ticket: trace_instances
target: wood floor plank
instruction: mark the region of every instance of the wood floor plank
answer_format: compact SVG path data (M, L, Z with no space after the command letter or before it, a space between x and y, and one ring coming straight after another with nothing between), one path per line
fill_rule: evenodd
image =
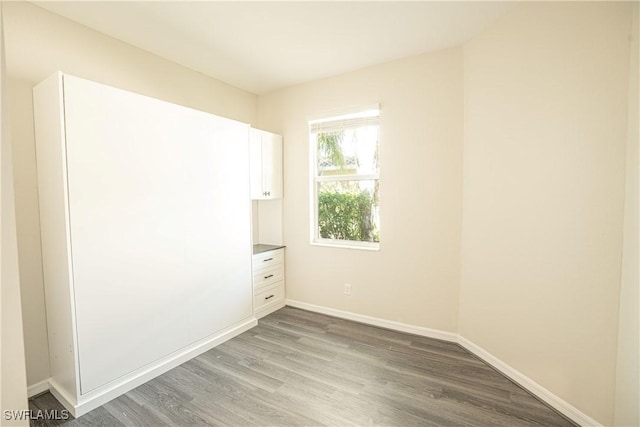
M239 363L243 359L239 359L221 349L216 348L202 355L204 359L209 361L212 365L221 372L233 377L237 380L255 387L269 392L273 392L281 386L283 382L274 378L251 369Z
M70 420L68 424L62 423L62 425L67 425L70 427L82 426L105 427L124 427L124 424L112 415L103 407L100 407L86 414L81 418Z
M285 426L396 426L401 427L426 426L566 427L574 424L458 344L384 329L288 307L260 319L258 326L179 366L77 419L63 420L32 420L33 426ZM47 393L30 400L31 411L64 409L51 394Z
M233 398L230 398L218 400L209 399L204 397L202 398L195 398L192 402L193 407L198 410L198 414L209 421L209 424L213 426L261 426L260 422L253 422L239 414L230 403L234 401Z
M160 427L172 425L168 419L160 417L154 410L139 404L126 394L113 400L103 407L122 424L128 427L151 427L155 426ZM77 420L81 422L84 418Z

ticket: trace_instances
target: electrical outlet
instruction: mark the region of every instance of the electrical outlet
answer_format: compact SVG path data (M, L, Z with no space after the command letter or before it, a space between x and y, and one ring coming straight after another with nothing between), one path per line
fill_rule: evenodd
M351 284L346 283L344 286L344 294L347 295L351 295Z

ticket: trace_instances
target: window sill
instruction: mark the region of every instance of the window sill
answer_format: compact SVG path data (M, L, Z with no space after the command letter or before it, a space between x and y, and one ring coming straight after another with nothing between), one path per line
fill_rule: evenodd
M334 248L350 249L370 251L380 251L380 244L371 242L364 242L344 241L344 243L340 241L328 240L314 240L309 243L313 246L329 247Z

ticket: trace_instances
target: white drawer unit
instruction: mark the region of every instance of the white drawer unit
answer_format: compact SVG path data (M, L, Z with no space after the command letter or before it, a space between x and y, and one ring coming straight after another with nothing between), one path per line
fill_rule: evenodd
M284 306L284 282L282 281L274 285L255 291L254 300L255 298L254 305L256 311L261 313L259 317L261 317Z
M268 251L253 255L253 268L254 272L258 272L265 268L268 268L275 265L279 265L284 266L284 248L277 249Z
M284 248L278 248L253 255L253 278L254 300L254 312L256 318L264 317L268 314L281 308L285 305L285 289L284 266Z
M253 282L254 290L257 290L266 286L268 286L280 281L284 281L284 267L283 264L274 265L267 268L263 269L253 275Z

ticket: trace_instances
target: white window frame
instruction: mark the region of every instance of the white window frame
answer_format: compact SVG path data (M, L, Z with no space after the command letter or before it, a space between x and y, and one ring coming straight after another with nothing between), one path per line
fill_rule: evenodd
M376 180L380 179L380 170L375 174L338 175L320 176L317 169L317 139L312 136L311 128L309 131L309 165L310 177L309 181L310 185L310 245L319 246L376 251L380 251L380 242L359 241L321 238L319 235L318 214L318 184L322 182L345 181ZM313 124L323 122L331 122L355 118L376 117L380 117L380 108L378 104L368 106L343 109L330 115L326 114L321 116L310 117L308 121L309 128ZM380 128L378 128L378 135L380 135ZM380 136L377 143L380 144Z

